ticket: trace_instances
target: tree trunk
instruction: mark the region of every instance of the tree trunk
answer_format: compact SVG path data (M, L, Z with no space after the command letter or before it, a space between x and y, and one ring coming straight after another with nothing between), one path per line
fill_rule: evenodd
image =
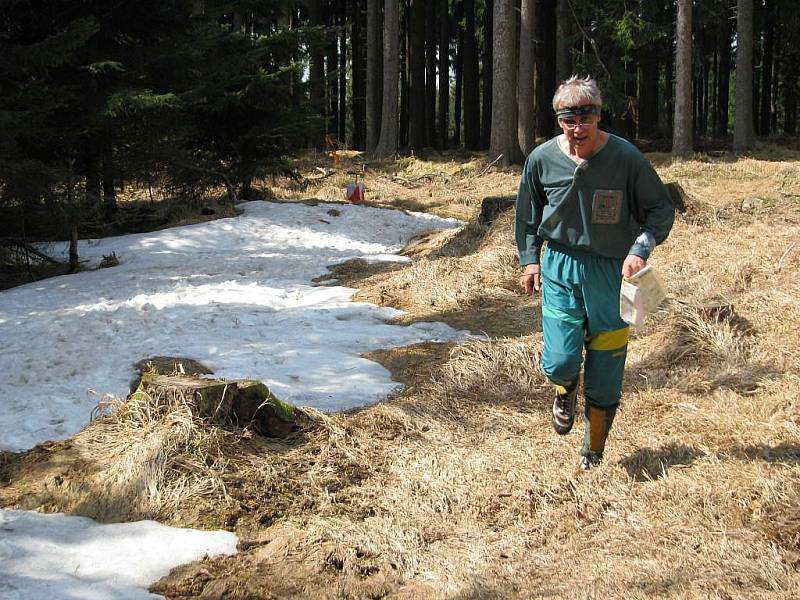
M536 129L542 137L550 137L556 129L555 113L552 108L552 99L556 90L555 59L556 44L555 39L555 16L554 3L550 0L538 0L536 15L537 39L539 42L537 50L536 97L537 125Z
M92 135L89 135L85 145L85 170L86 174L85 195L85 205L91 209L96 209L100 207L101 201L102 179L102 163L96 137Z
M521 0L520 48L519 53L518 108L518 132L519 144L523 155L527 156L535 145L536 124L535 99L535 54L536 14L536 0Z
M651 139L656 136L658 127L659 60L656 54L649 46L642 54L638 76L639 82L638 96L639 100L639 115L637 137L644 139Z
M440 0L440 30L439 53L439 71L438 75L439 83L438 131L439 135L439 147L442 151L448 147L449 127L449 91L450 87L449 64L450 31L449 24L449 0Z
M716 122L718 110L717 101L719 96L717 87L719 82L719 58L716 40L713 40L714 47L711 53L712 57L711 74L709 84L710 88L709 93L709 132L712 138L715 136L716 128Z
M110 136L106 136L103 145L102 176L104 218L107 223L113 220L118 210L116 194L115 177L115 170L113 152L113 145L110 139Z
M346 8L347 0L337 0L337 9L339 24L343 27L339 37L339 88L338 93L339 97L338 124L338 138L342 143L346 143L347 127L347 37L345 26L347 21Z
M699 115L699 104L700 96L698 93L699 84L698 83L698 77L694 76L692 79L692 105L693 113L692 119L693 129L693 133L695 137L698 135L698 125L700 120Z
M784 83L784 132L789 135L795 135L797 132L797 108L798 104L796 91L791 83L788 84Z
M479 146L480 138L480 119L477 46L475 35L475 0L464 0L463 4L465 25L464 37L463 74L463 109L464 131L464 147L473 150Z
M353 147L359 150L366 150L367 124L367 52L366 33L367 29L366 0L351 0L353 8L352 39L352 91L351 96L353 127ZM381 93L380 89L381 75L381 69L380 65L377 75L378 83L378 90L377 101L380 102ZM379 133L380 117L375 124L375 142ZM380 40L376 51L380 56ZM368 156L374 148L367 150ZM381 26L379 22L378 26L379 32Z
M774 0L766 0L763 10L764 23L763 34L763 48L761 78L760 113L760 120L759 133L763 136L768 136L771 129L772 101L772 86L774 43L774 33L775 23Z
M570 51L570 44L572 15L569 6L568 0L557 0L556 9L556 62L555 71L556 83L559 84L570 77L572 69Z
M752 84L753 88L752 101L753 128L754 136L754 143L759 134L759 130L760 122L759 118L760 104L760 89L761 79L759 75L761 67L761 45L760 41L762 32L759 26L761 19L761 0L754 0L752 24L753 24L752 70Z
M381 128L381 95L383 75L382 70L383 66L382 38L381 0L367 0L367 27L366 31L367 43L366 111L366 150L370 155L374 152L378 144Z
M409 11L410 15L409 26L409 68L410 73L409 104L409 146L413 151L417 152L426 146L426 93L425 80L426 72L425 49L425 35L426 17L424 0L410 0Z
M664 121L665 129L665 133L669 137L673 135L675 96L675 85L674 81L675 71L675 57L673 52L669 52L664 67L665 93L663 114L665 115Z
M379 140L374 153L374 157L383 158L392 157L396 153L398 145L398 89L399 67L399 44L398 40L399 22L399 4L397 0L385 0L384 8L383 65L383 96L381 116L381 130Z
M80 267L79 263L78 246L78 227L76 223L72 223L70 230L69 260L69 273L77 273Z
M456 0L456 5L454 17L454 21L457 32L456 60L455 71L456 80L455 85L454 112L454 129L453 144L457 147L461 146L462 103L463 77L464 31L460 24L463 17L463 0Z
M728 121L729 115L728 111L730 87L731 49L732 26L727 14L720 21L718 31L718 48L719 60L718 65L716 110L714 131L715 135L724 136L728 134Z
M280 77L286 86L292 106L298 106L299 102L296 96L296 87L294 70L289 69ZM290 41L290 36L287 35L283 43L276 53L282 63L290 64L294 58L293 51L296 51L296 45ZM276 29L289 30L292 28L292 22L291 13L288 8L280 11L276 15Z
M699 96L700 94L699 107L698 133L702 137L706 136L707 126L708 104L708 95L709 65L708 61L703 61L698 76ZM708 55L701 51L699 55L706 56Z
M310 55L309 87L312 113L325 117L325 55L323 43L318 40L311 44ZM309 22L312 27L322 27L323 20L322 0L309 0ZM321 147L323 130L314 132L312 143L315 147Z
M514 0L494 0L494 9L493 95L492 102L492 127L489 154L488 159L503 165L520 163L522 159L517 131L517 104L513 92L516 88L516 24Z
M780 65L786 59L782 50L782 41L781 37L783 33L782 29L779 24L775 24L774 28L773 51L772 83L771 89L773 109L770 116L770 131L777 133L778 129L779 97L779 90L781 83ZM779 7L774 5L774 9L777 13Z
M800 69L800 48L796 42L800 34L800 19L796 18L788 22L783 20L780 21L781 29L780 39L781 57L779 71L782 83L783 117L783 130L785 134L796 135L798 130L798 103L797 99L798 93L797 74ZM779 14L789 6L789 0L784 0L778 7Z
M492 96L492 85L493 79L492 74L493 52L493 0L485 0L484 4L483 25L482 81L482 102L481 125L481 148L488 148L490 143L491 131Z
M658 92L660 65L660 56L661 48L659 44L647 44L641 50L641 57L637 77L639 84L638 94L639 100L639 120L636 133L637 137L644 139L651 139L657 136L659 127ZM642 5L642 10L646 19L656 23L660 21L660 15L658 3L653 0L643 0Z
M673 74L674 54L673 47L674 35L665 35L656 46L656 50L659 63L657 77L664 82L659 92L657 127L662 138L671 138L673 114L672 106L673 88ZM655 16L657 26L664 31L672 31L676 16L672 2L665 3L660 0L652 0L654 4L649 4L648 15L651 11Z
M409 21L410 17L410 12L407 1L403 1L400 15L400 79L400 114L399 137L399 146L405 149L408 145L409 125L409 98L410 76L410 59L409 55L410 43Z
M338 67L339 59L336 38L332 36L332 38L328 44L326 50L326 86L327 92L326 111L327 131L333 138L337 138L339 127ZM336 25L335 0L331 0L327 4L325 13L327 13L325 20L327 26L331 27Z
M426 146L432 147L436 145L436 65L437 33L436 11L437 3L433 0L428 0L425 4L426 8L425 29L425 59L426 63L425 86L425 96Z
M624 119L625 125L625 136L629 139L634 139L636 135L637 116L636 111L637 82L636 78L637 70L635 63L631 60L625 60L624 63L626 78L624 86L627 103L627 107Z
M75 188L73 171L74 161L70 161L69 168L69 174L67 188L67 212L70 228L70 242L68 251L69 255L69 267L70 273L76 273L79 269L78 236L78 226L79 212L74 194L74 188Z
M744 152L753 148L755 140L753 118L753 0L738 0L737 9L737 40L736 63L736 86L734 136L733 148L734 152Z
M678 8L676 30L676 85L673 142L672 153L676 156L687 156L693 151L692 132L692 0L678 0Z
M301 81L303 76L298 74L294 69L289 72L291 101L294 109L299 110L302 101L304 97L304 90ZM292 62L297 63L300 61L298 45L292 42L290 37L287 41L286 46ZM293 30L299 27L300 20L297 8L292 8L289 13L289 28Z

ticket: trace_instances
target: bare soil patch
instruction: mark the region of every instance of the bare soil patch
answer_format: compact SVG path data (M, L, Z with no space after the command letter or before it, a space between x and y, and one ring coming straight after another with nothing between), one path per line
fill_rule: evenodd
M479 335L455 345L429 344L369 353L406 386L383 404L328 416L314 412L305 427L285 440L266 439L246 430L212 427L179 411L149 416L122 410L106 415L66 442L40 446L24 454L0 456L0 505L89 515L102 520L153 518L175 525L231 529L241 537L239 555L181 566L151 589L170 598L626 598L797 598L800 583L800 247L800 163L797 150L767 147L751 158L699 155L686 163L653 156L664 181L678 181L689 196L689 206L652 260L668 288L670 301L632 336L622 404L602 466L584 475L576 470L582 426L562 438L548 424L552 391L537 367L541 341L537 299L520 294L509 212L486 225L477 220L484 196L515 194L519 170L487 171L485 157L360 164L354 157L306 161L305 182L273 181L279 198L341 201L345 184L363 172L368 202L400 209L424 210L465 220L462 230L425 234L408 246L411 263L386 267L353 262L333 269L327 281L359 288L357 298L403 309L402 321L439 319Z

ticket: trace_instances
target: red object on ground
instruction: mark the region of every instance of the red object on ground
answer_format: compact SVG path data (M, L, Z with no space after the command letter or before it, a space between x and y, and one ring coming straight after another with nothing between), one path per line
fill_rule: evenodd
M349 202L354 203L358 203L364 200L364 196L365 188L363 183L355 183L353 184L347 184L346 191L346 197Z

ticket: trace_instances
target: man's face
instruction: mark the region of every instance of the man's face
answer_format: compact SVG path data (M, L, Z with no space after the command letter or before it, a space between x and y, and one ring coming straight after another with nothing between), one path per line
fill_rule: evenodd
M568 115L558 119L559 124L567 139L571 146L573 146L581 153L593 150L598 138L598 124L601 118L597 115Z

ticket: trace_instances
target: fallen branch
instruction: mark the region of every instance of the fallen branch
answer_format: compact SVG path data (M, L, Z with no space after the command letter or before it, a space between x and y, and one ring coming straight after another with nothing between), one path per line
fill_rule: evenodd
M796 246L797 242L792 242L785 252L783 254L779 260L777 270L779 272L781 271L783 264L783 263L785 259L795 246Z
M337 171L332 169L333 170L326 170L320 167L315 167L315 170L323 174L320 176L307 179L307 181L311 181L315 182L324 180L333 175L337 173Z
M423 174L413 179L415 182L424 180L431 181L439 174L427 173L429 174Z
M394 175L391 179L396 182L400 183L405 186L414 189L420 187L420 184L414 182L408 179Z
M502 153L497 157L479 174L471 177L470 179L473 178L477 178L482 176L504 156Z
M16 247L24 253L28 253L34 255L42 260L55 265L60 265L61 263L57 260L43 253L24 241L11 239L6 239L4 245L11 249L12 247Z

